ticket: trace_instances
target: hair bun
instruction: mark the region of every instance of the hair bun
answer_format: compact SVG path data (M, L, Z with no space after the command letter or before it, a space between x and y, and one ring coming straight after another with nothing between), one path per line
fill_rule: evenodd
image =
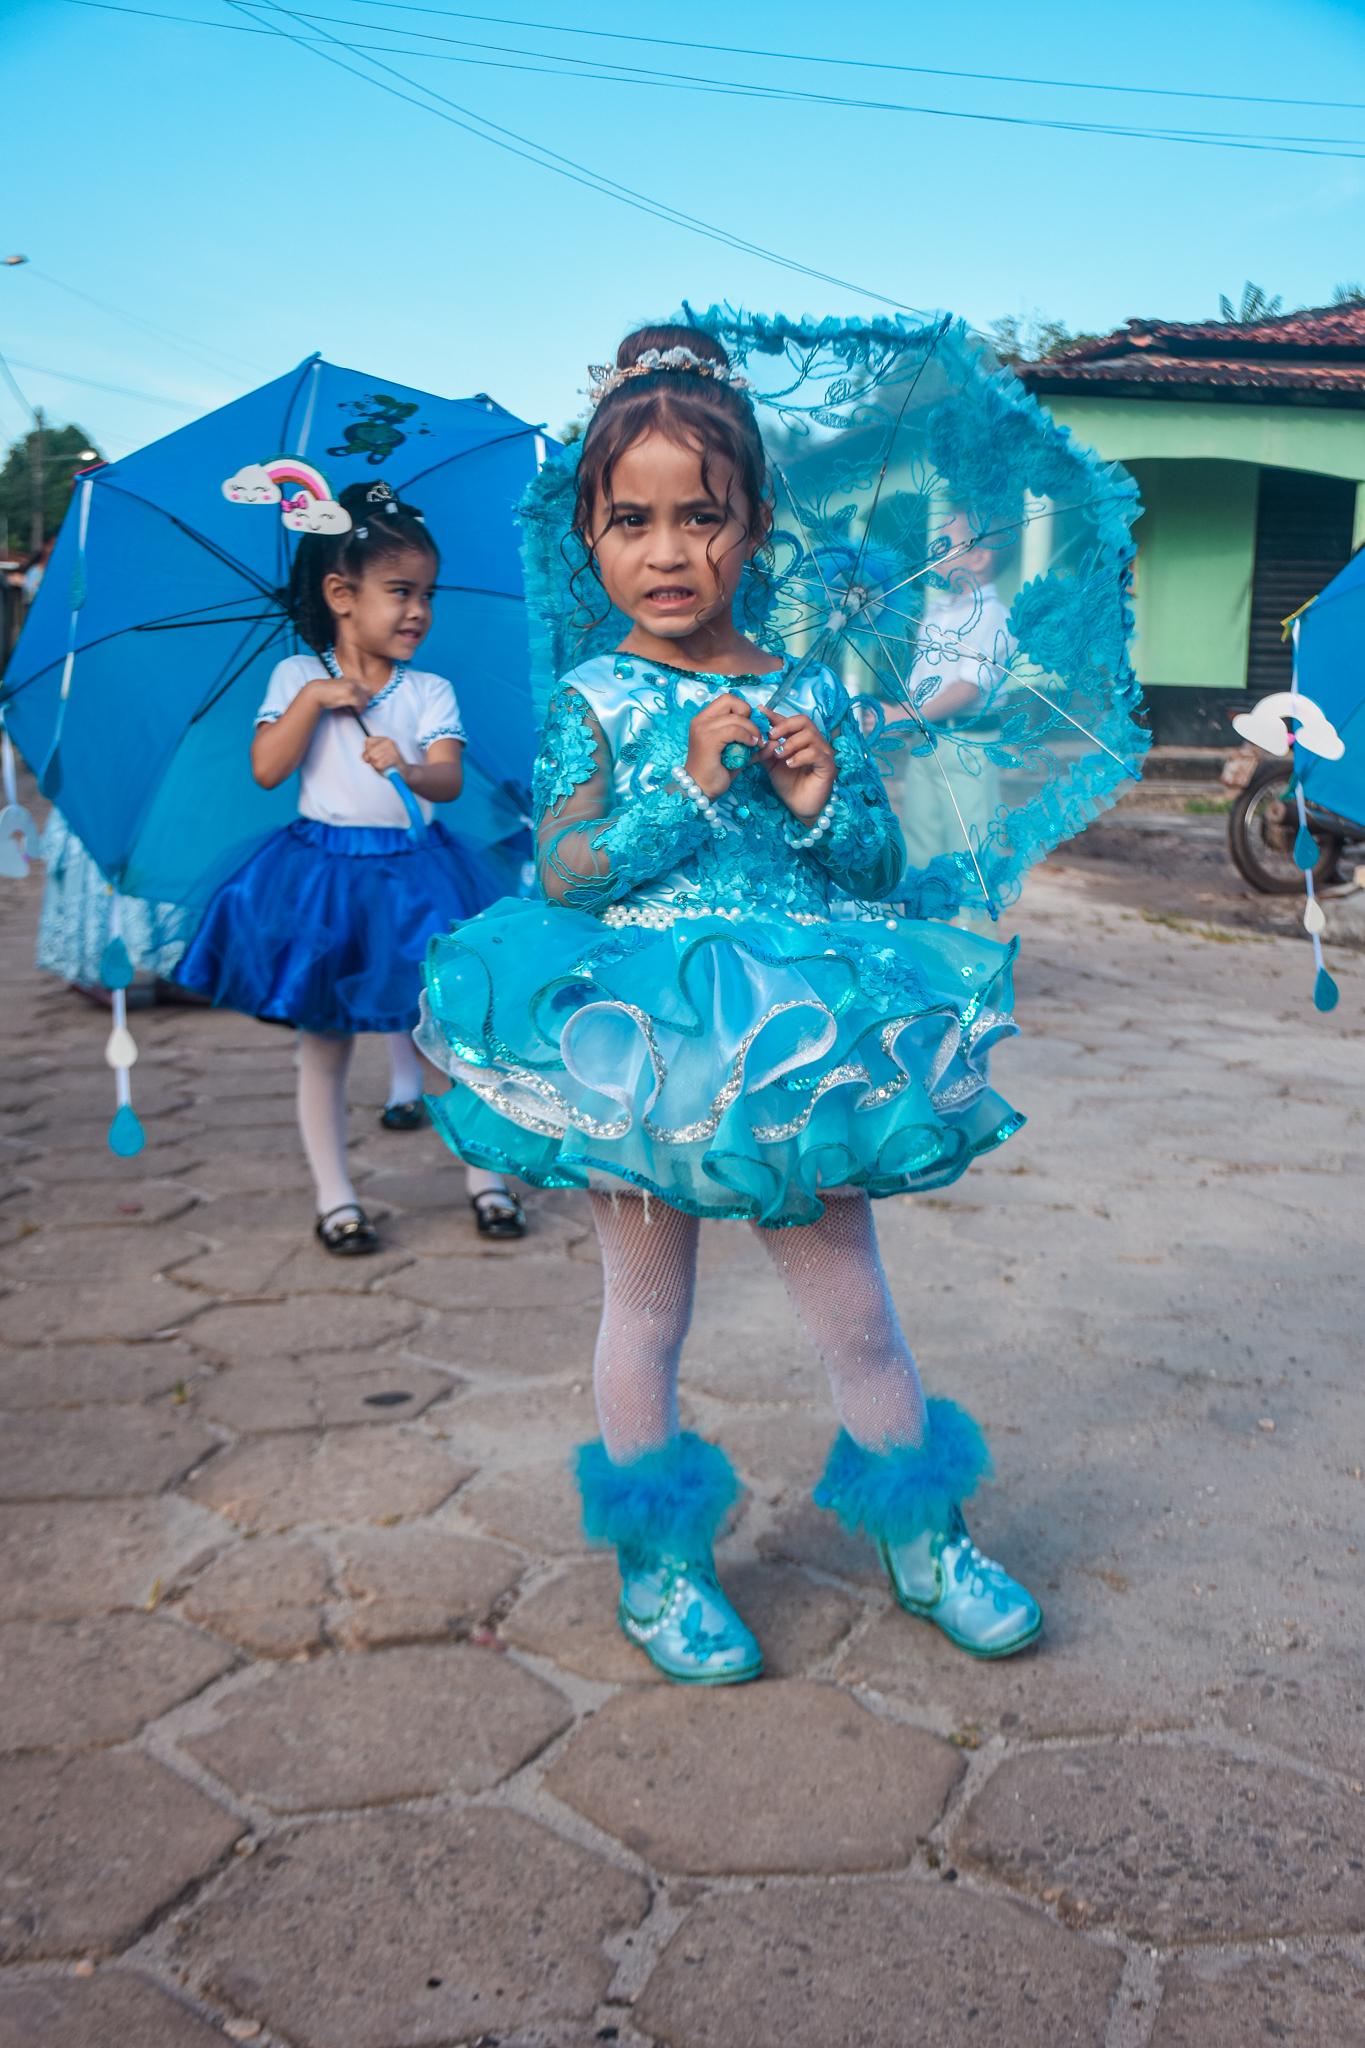
M418 508L401 500L384 479L353 481L339 492L339 502L351 514L354 527L366 526L371 519L390 520L402 519L421 520L422 514Z
M689 350L696 358L729 368L729 357L723 346L704 329L678 324L641 327L628 335L620 342L616 357L616 368L621 369L632 367L644 354L653 351L662 354L679 347Z

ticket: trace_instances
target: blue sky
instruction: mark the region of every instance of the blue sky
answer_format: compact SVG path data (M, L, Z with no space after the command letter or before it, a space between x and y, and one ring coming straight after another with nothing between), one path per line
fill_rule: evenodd
M978 0L974 8L893 0L641 8L634 0L474 0L460 13L445 0L287 0L314 18L306 28L263 0L125 0L216 29L53 0L7 0L0 23L7 173L0 242L32 258L30 269L0 269L0 343L28 397L122 453L319 349L332 359L453 396L484 388L516 412L558 426L579 409L586 362L608 356L626 326L676 306L727 298L753 308L847 313L879 309L856 285L916 308L947 307L978 323L1037 310L1092 329L1135 315L1207 318L1250 277L1294 303L1319 301L1365 266L1365 0L1149 0L1129 11L1080 0ZM385 47L394 71L617 182L849 282L825 285L648 217L511 156L259 27L272 20L296 32ZM909 113L771 101L565 74L566 57L964 113L1319 138L1360 158L1239 152ZM1006 84L832 65L834 59L1348 103L1335 106L1275 106ZM704 52L705 41L812 54L818 63ZM587 28L685 39L672 50L569 34ZM60 289L54 278L181 338L139 328ZM0 436L25 424L13 395L0 383Z

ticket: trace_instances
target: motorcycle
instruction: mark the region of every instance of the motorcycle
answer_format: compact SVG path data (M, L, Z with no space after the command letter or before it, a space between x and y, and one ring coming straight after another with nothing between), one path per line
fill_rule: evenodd
M1293 795L1295 764L1292 754L1285 758L1268 757L1249 744L1233 755L1223 770L1222 781L1236 792L1228 817L1228 850L1234 866L1248 884L1263 894L1291 896L1302 892L1305 876L1292 855L1299 822ZM1319 851L1312 873L1315 887L1321 891L1339 879L1344 855L1351 848L1365 847L1365 823L1314 802L1305 788L1306 825Z

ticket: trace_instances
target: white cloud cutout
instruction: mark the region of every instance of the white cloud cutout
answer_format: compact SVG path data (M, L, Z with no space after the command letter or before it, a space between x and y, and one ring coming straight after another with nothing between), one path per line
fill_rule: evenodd
M292 531L310 534L336 535L350 531L352 524L351 514L336 500L315 500L302 493L288 504L282 514L283 524Z
M266 504L279 502L282 495L280 488L262 464L247 464L222 483L222 493L230 502L242 504Z
M1232 724L1239 735L1273 756L1284 757L1290 750L1290 735L1285 720L1292 717L1297 723L1295 742L1323 759L1338 760L1345 754L1345 744L1329 719L1315 701L1301 693L1277 692L1262 699L1250 710L1233 717Z

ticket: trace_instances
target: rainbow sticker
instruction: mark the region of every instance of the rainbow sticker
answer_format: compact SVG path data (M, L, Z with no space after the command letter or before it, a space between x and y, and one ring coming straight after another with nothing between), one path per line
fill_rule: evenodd
M304 533L333 535L348 532L353 524L349 513L334 499L328 479L317 469L296 456L279 456L264 464L247 464L221 484L223 495L232 503L246 505L279 504L283 523L290 530Z

